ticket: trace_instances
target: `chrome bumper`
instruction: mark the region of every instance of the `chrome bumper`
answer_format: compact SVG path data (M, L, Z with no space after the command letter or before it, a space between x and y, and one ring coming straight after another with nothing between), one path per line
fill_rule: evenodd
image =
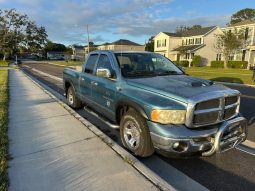
M189 129L184 126L174 126L156 125L151 122L147 123L150 129L151 138L155 148L163 151L169 154L182 155L187 155L199 153L203 156L210 156L218 152L218 153L226 151L233 148L245 140L247 136L247 122L245 118L241 117L236 117L236 118L226 121L220 124L209 127L203 127L199 129Z

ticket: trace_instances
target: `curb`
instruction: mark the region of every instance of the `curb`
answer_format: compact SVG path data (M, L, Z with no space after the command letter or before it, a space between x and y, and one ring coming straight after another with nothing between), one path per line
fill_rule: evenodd
M134 168L141 174L149 181L153 183L155 186L161 190L166 191L172 191L176 190L174 187L169 184L155 173L148 168L130 153L120 146L118 144L105 134L99 129L88 121L86 120L66 104L61 100L63 100L63 96L51 89L33 77L28 75L25 71L21 70L25 76L29 79L41 89L57 102L63 107L72 115L77 119L86 127L97 136L114 151L126 162L132 166ZM50 92L54 92L55 96L54 94Z
M221 84L230 85L244 87L248 87L255 88L255 85L245 84L232 83L224 82L217 82L215 83Z

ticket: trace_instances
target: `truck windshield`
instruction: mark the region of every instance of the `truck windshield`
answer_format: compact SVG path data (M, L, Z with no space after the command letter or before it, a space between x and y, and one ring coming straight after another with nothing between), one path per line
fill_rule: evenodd
M121 69L121 72L123 76L128 78L135 77L148 77L152 76L169 75L182 75L185 73L169 60L163 56L159 54L153 53L115 53L116 58Z

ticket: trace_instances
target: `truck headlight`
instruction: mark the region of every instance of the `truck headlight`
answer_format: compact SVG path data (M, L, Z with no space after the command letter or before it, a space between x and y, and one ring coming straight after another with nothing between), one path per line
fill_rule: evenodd
M151 112L151 120L155 122L158 122L164 124L184 124L185 122L186 110L160 110L156 109Z

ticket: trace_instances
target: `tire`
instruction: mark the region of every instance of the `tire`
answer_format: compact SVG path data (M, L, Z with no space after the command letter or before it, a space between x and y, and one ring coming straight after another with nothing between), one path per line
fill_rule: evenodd
M137 111L133 109L129 109L124 115L121 120L120 125L120 134L122 142L125 147L131 151L136 155L142 157L147 157L153 154L154 153L154 149L149 132L146 121Z
M82 102L78 99L72 86L70 86L67 91L67 101L69 106L75 109L80 108L81 108L82 104Z

